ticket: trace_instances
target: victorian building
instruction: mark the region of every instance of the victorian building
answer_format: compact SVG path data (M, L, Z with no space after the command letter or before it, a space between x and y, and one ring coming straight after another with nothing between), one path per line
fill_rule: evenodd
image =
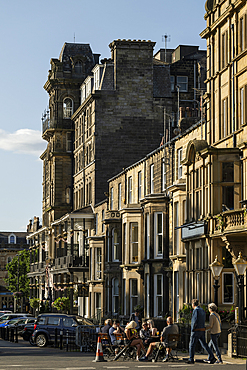
M28 234L27 232L0 232L0 309L2 310L9 309L14 310L14 300L13 293L10 292L6 283L5 280L8 276L8 271L6 267L8 263L12 261L13 257L14 257L21 251L29 248L29 246L26 238ZM18 273L16 272L16 278Z
M246 19L247 9L245 1L218 1L206 1L206 15L207 27L200 35L207 40L207 65L206 92L204 96L206 108L205 120L179 135L174 143L175 181L168 189L172 197L173 208L169 215L171 221L174 236L173 245L173 252L170 258L173 263L173 278L174 314L175 318L183 304L190 302L192 298L198 298L200 302L206 304L213 300L213 278L209 265L214 261L216 256L224 266L220 279L220 286L218 296L219 305L229 310L233 306L238 305L237 288L237 277L234 272L233 264L241 251L245 259L247 255L246 244L246 134L246 68L247 48ZM246 308L246 291L243 302Z
M49 95L49 110L43 115L43 137L47 142L47 148L41 156L43 163L43 225L30 233L31 270L30 275L32 296L53 300L62 295L70 296L72 313L74 292L78 295L78 314L100 318L105 312L128 314L132 312L135 305L144 305L148 315L161 316L169 310L169 259L168 199L164 180L166 173L164 154L159 147L163 135L163 144L188 128L201 117L196 92L202 90L205 71L205 52L198 51L198 47L181 46L168 54L170 61L165 61L162 50L153 57L154 43L150 41L130 40L115 40L110 44L111 58L98 61L99 55L93 54L88 44L65 44L58 59L52 59L48 79L44 87ZM145 154L157 152L157 156ZM169 153L174 150L169 145ZM158 178L162 171L162 180Z

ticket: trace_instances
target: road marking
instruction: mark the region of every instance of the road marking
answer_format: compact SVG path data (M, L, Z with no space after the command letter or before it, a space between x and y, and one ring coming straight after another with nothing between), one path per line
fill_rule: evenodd
M162 366L152 365L139 365L135 367L142 368L159 368Z
M75 367L71 368L66 368L66 370L94 370L97 368L93 367Z
M103 366L104 368L111 369L129 369L129 367L123 366L115 366L113 367Z

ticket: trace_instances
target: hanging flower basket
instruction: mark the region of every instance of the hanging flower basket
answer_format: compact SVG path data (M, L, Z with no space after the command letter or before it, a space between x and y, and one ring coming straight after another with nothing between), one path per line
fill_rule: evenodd
M66 311L68 310L70 306L70 302L69 297L60 297L58 298L52 303L52 307L56 308L59 311L65 310Z

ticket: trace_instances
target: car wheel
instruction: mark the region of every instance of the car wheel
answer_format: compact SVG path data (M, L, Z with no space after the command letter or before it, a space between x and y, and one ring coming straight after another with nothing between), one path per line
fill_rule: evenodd
M36 344L33 339L32 335L29 336L29 339L25 339L30 341L29 342L29 343L34 346L35 344L36 346Z
M43 334L39 334L38 336L37 334L36 340L36 342L35 340L37 346L40 347L45 347L47 343L47 339L45 335Z

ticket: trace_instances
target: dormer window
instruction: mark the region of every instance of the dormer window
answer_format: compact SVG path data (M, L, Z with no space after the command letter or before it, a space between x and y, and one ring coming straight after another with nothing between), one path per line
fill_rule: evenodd
M75 64L74 70L76 74L82 74L82 63L79 61L78 60Z
M71 118L71 117L73 113L73 103L72 99L68 98L65 98L63 102L63 117L66 118Z
M12 234L8 236L8 243L11 244L16 244L16 236L13 234Z

